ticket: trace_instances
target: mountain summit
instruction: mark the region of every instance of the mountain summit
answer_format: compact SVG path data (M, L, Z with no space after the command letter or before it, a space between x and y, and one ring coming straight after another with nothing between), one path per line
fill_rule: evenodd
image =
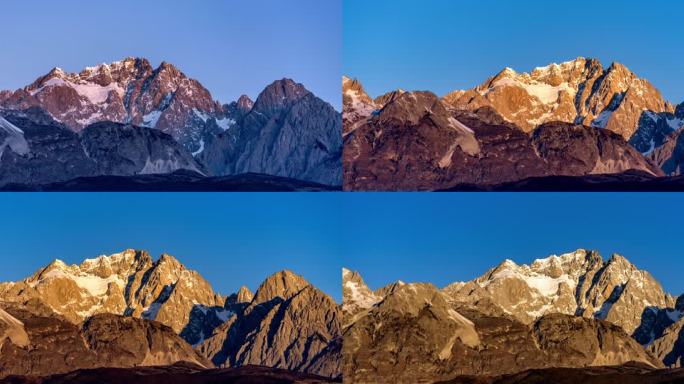
M35 106L41 107L56 120L79 132L94 122L106 121L131 124L158 129L169 134L193 152L198 147L204 125L209 116L215 119L219 126L229 124L223 117L222 105L212 99L211 94L198 81L191 79L171 64L163 62L155 69L145 58L127 58L121 61L86 68L78 73L67 73L59 68L55 68L26 87L6 96L0 103L6 108L25 109Z
M16 346L14 355L0 354L0 377L13 372L19 374L45 374L49 366L16 366L16 360L33 356L31 351L37 348L44 352L45 359L53 359L61 353L72 353L91 360L88 364L56 363L55 372L81 368L138 365L171 364L179 360L199 363L203 366L233 367L247 365L260 365L338 378L341 368L340 309L333 299L314 287L301 276L289 271L278 272L266 278L254 295L246 286L228 297L217 294L200 274L187 268L175 257L164 253L155 261L146 251L128 249L111 255L102 255L71 266L57 259L22 281L0 283L0 345L6 342ZM124 346L115 345L110 348L134 349L132 358L93 359L78 341L82 336L98 344L90 349L104 355L112 352L106 343L106 329L123 329L121 336L114 335ZM63 345L50 343L56 336L50 333L50 329L74 336L74 341ZM54 325L37 337L33 336L42 322ZM143 345L136 345L135 337L153 342L148 353ZM3 360L16 368L4 369ZM91 335L97 329L97 338Z
M452 283L441 290L428 283L396 283L372 292L358 273L343 269L345 325L344 330L344 378L353 382L390 381L404 383L446 380L461 375L493 376L547 368L580 368L621 365L637 363L649 370L666 367L680 367L684 351L679 341L684 335L684 294L678 300L666 293L653 276L630 263L625 257L615 254L605 261L596 251L580 250L536 260L527 266L507 259L472 281Z
M330 105L317 97L301 84L289 79L278 80L267 86L254 101L244 95L235 101L222 105L196 80L190 78L172 64L163 61L156 69L145 58L127 58L121 61L86 68L78 73L68 73L57 67L20 90L0 92L0 186L7 184L37 186L89 177L109 176L166 175L179 171L205 176L218 177L255 173L333 186L341 186L341 115Z

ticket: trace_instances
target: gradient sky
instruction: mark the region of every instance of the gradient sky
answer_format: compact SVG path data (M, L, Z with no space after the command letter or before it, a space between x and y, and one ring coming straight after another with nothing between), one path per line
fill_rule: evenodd
M70 264L101 255L115 253L128 248L148 250L156 260L163 251L173 255L189 268L198 271L221 294L230 294L244 284L254 291L269 274L285 269L294 271L341 302L341 242L345 240L339 234L340 225L338 211L340 194L269 194L265 193L195 194L191 193L135 194L120 193L46 194L7 194L0 195L0 238L0 281L16 281L28 276L57 257Z
M605 67L614 61L622 63L640 76L649 80L673 103L684 102L684 51L682 45L681 16L684 12L684 2L665 0L642 1L638 0L611 1L575 0L554 1L542 0L513 1L493 0L344 0L344 37L343 52L345 73L360 80L370 95L375 96L393 89L428 90L443 95L453 90L470 88L481 83L507 66L521 72L552 63L571 60L579 56L599 58Z
M17 89L29 84L55 66L76 73L83 68L132 56L148 58L154 67L166 60L175 65L187 75L198 80L212 93L213 97L225 103L235 100L243 93L255 98L262 89L275 80L288 77L302 83L310 90L339 109L341 105L340 80L341 76L342 0L207 0L191 1L169 0L129 0L107 1L73 0L64 1L44 0L4 1L2 5L2 27L4 32L0 35L0 48L3 58L0 62L0 89Z
M441 287L453 282L474 279L507 258L519 263L530 263L535 259L569 252L582 248L598 250L606 260L614 252L624 256L639 268L649 271L671 294L684 294L684 242L682 238L682 218L684 214L681 194L653 193L622 194L568 193L512 193L460 193L454 194L394 193L390 194L345 194L343 212L344 238L349 240L343 243L344 263L351 269L359 271L370 286L376 288L397 280L431 282Z
M267 275L286 268L300 274L337 300L341 300L341 268L345 266L360 271L370 286L375 288L397 280L431 282L439 286L476 277L507 258L521 263L582 248L599 250L605 259L615 252L622 254L638 267L651 272L671 294L683 294L684 243L681 239L681 219L684 215L680 194L648 193L627 194L479 193L432 194L428 193L314 193L148 194L7 194L0 199L2 241L0 247L0 281L20 280L57 258L72 263L129 248L146 249L156 258L163 252L174 255L189 268L199 271L219 293L229 294L244 284L254 290Z

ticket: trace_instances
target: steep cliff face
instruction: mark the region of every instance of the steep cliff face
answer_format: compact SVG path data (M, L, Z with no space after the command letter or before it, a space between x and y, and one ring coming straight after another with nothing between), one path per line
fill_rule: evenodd
M78 132L93 123L104 121L130 124L158 129L170 135L190 151L197 150L203 129L209 119L221 124L225 124L222 106L213 100L209 92L197 81L189 78L171 64L163 62L155 69L145 58L127 58L121 61L86 68L78 73L67 73L59 68L55 68L29 85L6 96L1 102L4 107L15 109L24 109L37 106L49 113L51 117Z
M616 134L604 129L559 122L541 124L532 132L526 133L507 121L490 107L483 107L473 112L457 111L429 92L406 92L395 98L370 116L356 121L345 137L343 160L345 181L344 188L350 190L426 190L443 189L459 185L493 185L536 177L565 175L570 176L581 176L597 174L619 174L629 171L638 171L653 176L663 176L662 171Z
M5 144L0 146L0 185L15 183L27 185L37 185L70 180L79 177L89 177L102 175L123 176L154 174L166 174L181 170L207 176L206 170L194 159L190 153L170 136L158 130L110 122L101 122L90 125L78 134L73 132L67 127L55 121L41 110L35 108L24 111L0 110L1 125L13 128L5 131L13 133L4 139ZM4 130L0 130L0 141L2 139Z
M102 314L90 318L84 323L74 324L53 316L47 317L39 316L16 307L7 309L23 324L28 341L20 343L3 344L0 356L0 377L11 375L27 375L36 376L69 372L78 369L104 367L124 367L168 365L183 361L207 368L212 367L211 363L201 357L184 341L169 328L158 323L108 314Z
M86 260L79 265L67 265L60 260L56 260L23 281L8 283L0 283L0 299L7 302L20 303L37 300L76 325L94 314L111 313L158 321L172 328L175 332L180 333L188 323L193 309L197 306L216 309L222 313L225 299L214 293L210 285L196 272L188 270L174 258L168 255L163 255L155 262L147 252L129 249L116 254Z
M447 294L428 284L403 284L396 287L380 301L364 312L344 330L344 378L350 382L396 382L400 383L431 382L461 375L492 375L517 372L533 368L556 367L577 367L617 365L638 361L651 367L662 367L662 363L645 350L621 328L604 321L560 314L548 314L529 324L525 324L505 314L489 315L454 301Z
M659 91L646 80L639 78L622 64L614 63L605 69L598 60L581 57L571 61L537 68L530 73L519 73L508 67L482 84L470 90L453 92L445 97L446 102L459 108L475 110L483 106L490 106L497 110L503 117L528 132L544 123L558 121L608 129L628 140L640 129L640 120L645 110L656 113L675 111L673 106L665 101Z
M288 177L330 185L341 185L342 122L340 114L329 104L318 98L301 85L289 79L284 79L272 83L261 93L252 107L240 119L234 128L221 133L206 143L205 148L197 157L213 174L224 175L252 172Z
M482 276L465 283L454 283L444 289L454 301L473 304L483 300L493 303L506 313L524 323L529 323L546 314L559 313L606 320L621 327L629 334L633 334L642 323L644 315L652 308L672 308L675 301L648 272L640 270L620 255L614 255L605 262L597 252L580 249L574 252L537 260L530 265L518 265L508 259Z
M220 367L229 367L252 364L264 365L316 374L329 377L339 377L341 370L340 349L339 345L341 316L339 307L331 298L312 286L303 278L288 271L284 271L273 275L263 282L250 302L231 319L219 327L198 348L201 354Z

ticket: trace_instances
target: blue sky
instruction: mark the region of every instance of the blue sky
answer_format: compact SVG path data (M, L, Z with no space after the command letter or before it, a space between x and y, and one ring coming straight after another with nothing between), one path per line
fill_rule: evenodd
M535 259L568 252L581 248L598 250L606 260L613 253L620 253L641 269L648 270L670 293L678 295L684 293L684 280L681 273L684 267L684 245L681 222L684 212L681 194L651 193L624 194L618 193L595 194L591 193L494 194L480 193L437 194L415 193L394 193L390 194L346 194L342 211L345 241L343 245L344 264L360 273L373 289L397 280L431 282L440 286L477 277L507 258L520 263L530 263Z
M433 282L439 287L455 281L472 279L507 258L523 263L581 248L596 249L606 258L615 252L622 254L640 268L648 270L673 294L684 293L681 271L684 266L684 243L681 239L681 219L684 215L680 194L577 194L484 194L376 193L274 194L257 193L207 194L110 194L87 193L77 194L3 194L0 203L2 241L0 247L0 281L17 280L27 276L57 257L73 264L103 254L111 254L127 248L147 249L157 258L163 251L175 256L188 267L198 271L221 293L229 294L244 284L253 289L269 274L286 268L300 274L339 301L341 297L341 267L359 270L373 288L396 280Z
M341 300L341 243L344 239L339 234L340 225L338 211L340 194L268 194L264 193L196 194L191 193L135 194L104 194L94 193L72 194L8 194L0 196L0 210L3 218L0 222L0 265L0 281L20 280L57 258L70 263L79 263L84 259L117 252L127 248L146 249L156 258L163 252L173 255L189 268L200 272L218 292L225 294L235 292L243 283L254 291L268 275L287 268L301 275L337 300Z
M225 103L235 100L244 93L253 98L271 82L286 77L295 79L339 110L341 103L340 80L341 76L342 10L341 0L207 0L191 1L169 0L129 0L107 1L74 0L64 1L40 0L2 2L3 32L0 36L0 46L3 58L0 62L0 89L17 89L30 83L56 66L71 72L78 72L84 67L117 60L130 56L147 57L155 67L163 60L174 64L190 77L198 79L219 100Z
M452 90L472 88L507 66L520 71L531 71L534 67L570 60L580 56L599 58L605 67L614 61L621 62L641 77L648 79L673 103L684 102L684 52L681 48L681 16L684 12L684 2L663 0L594 1L590 0L560 1L537 0L517 1L491 0L344 0L344 41L343 52L345 73L361 80L369 94L376 96L392 89L430 90L442 96Z

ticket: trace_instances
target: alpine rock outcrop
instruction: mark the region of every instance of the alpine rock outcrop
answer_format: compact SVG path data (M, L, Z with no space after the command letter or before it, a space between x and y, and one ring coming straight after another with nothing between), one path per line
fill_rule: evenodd
M344 188L350 190L425 190L444 189L459 185L494 185L534 177L557 176L581 176L597 174L618 174L635 170L654 177L663 175L662 171L616 134L604 129L559 122L544 123L529 134L508 122L490 107L483 107L473 112L457 110L430 92L404 92L369 116L351 122L350 128L345 128L344 158Z
M3 345L0 354L0 377L11 375L47 375L64 373L79 369L106 367L124 367L170 365L179 362L191 363L206 368L212 367L211 363L200 356L190 346L168 327L156 322L152 322L109 314L102 314L91 317L83 323L73 324L57 316L45 316L37 315L15 306L9 306L4 314L11 313L15 322L21 322L23 329L23 336L17 341L13 340L11 344Z
M287 177L329 185L340 185L342 177L341 161L342 143L341 133L342 127L341 115L329 104L317 97L302 85L289 79L277 80L265 88L253 104L247 100L243 100L235 106L241 116L237 117L236 127L206 138L202 150L197 155L198 160L206 166L214 175L227 175L254 172Z
M444 291L426 283L393 285L382 299L368 308L367 295L355 295L349 290L366 291L352 273L346 273L344 282L345 296L353 301L344 305L354 305L358 308L364 308L344 330L344 377L347 382L387 382L408 383L444 380L460 375L492 375L514 373L534 368L618 365L636 361L653 368L663 367L662 363L647 351L621 328L608 322L557 313L544 315L528 325L506 314L492 314L480 312L478 307L471 307L455 301Z
M632 334L639 328L647 313L656 308L674 308L675 298L665 292L658 282L648 272L640 270L623 257L615 254L608 260L603 260L597 252L580 249L574 252L537 260L530 265L518 265L510 260L506 260L480 277L468 282L457 282L446 287L445 291L453 300L474 305L483 300L494 304L501 311L525 323L529 323L548 313L560 313L606 320L623 328L627 333ZM645 345L651 341L643 340Z
M130 57L120 61L86 68L78 73L67 73L59 68L55 68L26 87L5 96L0 103L7 108L23 110L36 106L41 107L55 119L78 132L94 122L106 121L129 124L157 129L169 134L192 151L198 148L204 124L209 117L216 120L218 124L228 126L228 121L223 120L222 106L211 98L211 94L197 80L191 79L171 64L164 62L154 69L147 59Z
M207 89L172 65L164 62L155 69L145 58L128 58L121 61L87 68L78 73L67 73L57 67L22 89L0 92L0 168L0 184L5 174L6 183L32 185L59 182L79 177L102 176L130 176L144 174L168 174L180 170L187 170L203 176L225 176L248 173L257 173L334 186L341 185L341 113L299 84L289 79L278 80L264 89L254 102L244 95L234 102L222 104L214 100ZM44 172L43 163L50 163Z
M254 364L299 371L329 377L339 377L341 372L341 335L340 331L341 317L339 306L328 296L314 287L300 276L288 271L284 271L272 275L261 284L251 300L247 301L247 297L243 298L243 304L237 315L217 328L198 348L199 352L219 367L229 367ZM237 302L241 301L238 294Z
M454 91L442 98L428 92L407 92L399 89L371 99L357 79L343 78L344 110L344 185L347 190L416 190L449 189L468 186L489 187L543 177L551 184L554 176L586 177L592 175L621 175L638 174L645 180L668 175L679 176L681 163L677 142L684 119L684 108L669 104L652 84L636 75L621 64L615 63L606 68L597 60L580 57L571 61L537 68L529 73L519 73L509 67L472 89ZM442 124L452 118L469 129L481 149L475 152L446 136L453 131L453 124ZM431 109L438 98L442 105Z
M512 122L527 132L534 130L539 125L548 122L560 121L604 128L621 135L625 140L629 140L640 128L639 121L645 112L659 113L675 111L673 106L664 100L659 91L649 81L639 78L622 64L614 63L606 68L597 60L580 57L572 61L536 68L530 73L519 73L510 68L506 68L499 73L473 89L455 91L445 96L445 100L452 105L462 109L475 110L484 106L491 106L508 121Z
M21 281L0 283L0 303L7 312L0 311L0 345L15 345L12 354L6 354L5 346L0 353L0 373L26 375L43 375L49 373L48 362L65 353L96 361L63 364L58 372L97 367L125 367L141 365L169 365L181 360L207 367L238 367L246 365L258 365L338 378L341 371L340 309L334 300L294 273L287 271L276 273L265 280L254 294L245 286L227 297L215 293L210 284L196 272L188 269L175 258L166 254L154 261L146 251L129 249L119 253L85 260L80 265L68 265L58 259ZM136 338L150 341L143 334L157 331L174 336L170 340L151 347L154 352L147 353L144 345L136 345ZM2 359L7 359L7 367L17 359L41 359L47 363L44 368L22 365L15 370L1 367ZM69 345L51 345L58 334L75 339ZM122 349L138 357L132 360L114 355ZM98 344L82 350L81 338ZM96 341L91 334L95 326L102 331ZM105 334L107 329L116 331L111 337ZM43 352L31 352L38 344ZM87 353L97 353L100 357L94 358Z

